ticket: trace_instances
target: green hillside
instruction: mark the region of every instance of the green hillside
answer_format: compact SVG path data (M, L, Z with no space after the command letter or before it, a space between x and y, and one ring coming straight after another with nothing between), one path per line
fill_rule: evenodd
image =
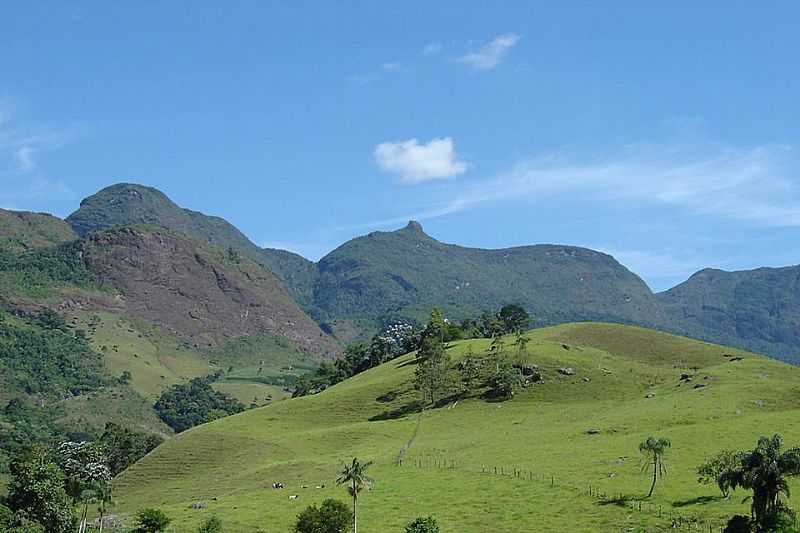
M748 512L740 492L729 500L720 499L716 487L697 484L695 469L706 457L723 449L749 449L758 436L781 432L790 446L800 442L800 430L795 422L800 412L800 370L760 356L635 327L579 323L532 330L525 364L537 364L545 382L520 390L512 400L500 403L481 399L479 389L469 398L426 412L420 423L414 408L418 393L410 385L415 366L410 354L358 375L319 394L283 402L197 427L169 441L127 471L115 483L119 512L124 516L143 506L160 506L176 519L176 532L189 531L210 514L217 514L231 530L245 532L286 532L300 510L329 496L347 500L346 491L333 483L340 464L354 457L375 461L371 473L378 483L361 497L360 522L365 531L398 531L415 516L434 514L446 533L557 531L665 531L679 518L701 531L719 527L731 514ZM649 477L641 472L637 445L649 435L668 437L674 443L666 458L669 472L640 511L635 500L647 493ZM455 362L469 351L480 355L488 348L489 340L456 342L449 350ZM403 447L407 447L402 467L395 464ZM558 368L573 367L575 375L563 375ZM272 482L284 482L285 490L272 490ZM207 506L199 511L190 507L197 501ZM509 357L513 357L512 339L507 339Z
M762 268L745 271L728 272L714 269L706 269L697 273L685 282L657 296L673 328L693 337L721 343L734 343L755 351L778 355L796 364L800 363L800 266L779 268Z
M0 249L7 249L15 251L22 251L31 249L51 246L76 239L77 235L66 222L49 214L18 211L12 211L0 208Z

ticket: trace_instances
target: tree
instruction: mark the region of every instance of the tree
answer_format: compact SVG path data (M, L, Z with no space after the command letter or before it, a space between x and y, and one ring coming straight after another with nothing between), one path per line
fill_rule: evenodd
M509 304L502 307L497 316L502 323L506 334L509 333L520 331L527 328L530 320L530 317L523 307L515 304Z
M419 352L425 354L420 358L415 371L414 384L421 393L425 402L435 406L448 385L447 376L450 366L450 357L445 351L442 343L432 337L423 340L423 346Z
M653 493L658 477L663 477L666 473L666 467L664 463L664 456L667 449L671 446L671 442L665 438L658 438L650 436L639 445L639 451L644 455L646 460L643 465L643 470L652 468L652 483L647 498L651 497Z
M223 533L223 529L221 520L215 516L212 516L203 523L198 530L198 533Z
M8 496L6 502L10 509L42 525L48 533L65 533L74 529L76 521L72 505L64 488L65 476L59 467L53 462L45 449L40 447L34 447L15 459L10 465L11 481L8 487Z
M781 498L789 495L788 477L800 475L800 448L794 448L782 452L782 437L777 434L770 437L760 437L754 450L739 454L737 464L726 472L732 491L740 487L752 491L751 513L754 524L758 531L769 531L787 508Z
M358 533L357 526L357 506L359 493L365 488L369 487L374 481L374 480L367 476L366 472L372 462L361 463L357 458L354 458L351 464L345 464L336 481L339 485L346 484L349 493L353 499L352 521L353 527L353 533Z
M405 533L439 533L439 529L437 521L431 516L425 518L419 517L408 524L405 529Z
M728 498L731 487L731 477L730 473L735 470L736 466L740 461L740 453L726 450L711 457L697 469L698 477L698 482L705 484L715 483L719 488L724 498Z
M128 467L151 451L163 442L163 437L150 433L134 431L109 421L105 426L104 431L99 440L105 446L106 460L112 476L116 476Z
M314 505L308 507L299 514L295 527L295 533L344 533L349 529L351 522L351 511L347 505L340 501L332 499L325 499L319 508Z
M45 533L44 528L38 523L27 519L23 513L15 513L0 503L0 532L7 533Z
M496 369L489 380L492 396L498 399L509 399L513 396L515 387L519 384L520 378L519 370L507 361L500 361L497 365Z
M520 365L524 360L524 359L527 354L527 346L530 341L530 339L523 334L522 330L518 330L516 333L515 343L514 343L517 349L517 358Z
M171 520L161 509L147 508L139 511L136 515L134 525L133 533L160 533L165 531Z
M84 504L80 519L79 533L83 533L87 527L88 505L97 498L98 494L104 491L111 479L111 473L108 467L104 448L101 444L86 442L63 442L58 449L59 464L66 476L66 486L67 492L75 501Z
M458 364L458 369L461 381L461 388L464 394L467 394L478 386L481 378L481 366L480 361L475 357L471 344L467 349L465 356Z

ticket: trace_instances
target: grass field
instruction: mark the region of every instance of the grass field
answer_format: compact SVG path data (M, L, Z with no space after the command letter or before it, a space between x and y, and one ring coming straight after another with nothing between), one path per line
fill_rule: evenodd
M347 500L346 491L333 483L341 463L355 457L376 462L370 472L377 482L360 500L360 525L364 531L398 532L415 516L435 515L444 533L603 531L666 531L681 516L685 530L718 531L727 516L749 510L741 492L729 500L719 499L716 487L697 484L695 469L707 456L724 448L751 449L758 436L781 432L789 445L800 444L800 370L767 358L639 328L601 324L571 324L531 331L526 360L540 365L546 382L520 391L510 402L494 403L474 398L425 412L417 431L418 415L408 409L417 396L410 383L415 368L410 354L349 379L315 396L284 401L194 428L165 443L115 481L117 510L123 517L145 506L161 507L175 519L174 532L193 531L205 517L216 513L232 532L289 532L298 511L329 496ZM669 437L673 445L666 458L669 471L652 498L637 505L649 487L649 476L641 471L637 445L649 435ZM488 347L488 340L458 342L449 350L456 361L468 348L479 354ZM401 466L395 465L399 451L416 434ZM560 367L574 367L575 376L559 375ZM202 500L208 508L191 510L191 504ZM274 481L284 482L286 490L271 490ZM682 372L692 374L692 382L680 382Z

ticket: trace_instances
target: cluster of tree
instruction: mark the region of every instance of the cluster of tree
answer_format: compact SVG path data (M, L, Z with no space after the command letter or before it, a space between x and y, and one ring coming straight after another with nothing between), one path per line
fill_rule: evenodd
M510 304L493 313L486 311L476 318L468 318L458 323L446 319L439 309L434 309L428 324L423 329L406 322L393 321L367 343L359 343L348 346L342 357L334 362L325 362L312 374L298 378L293 393L294 398L317 393L336 383L402 355L416 350L424 355L419 360L429 361L427 377L430 381L427 391L437 390L445 383L443 370L446 362L436 356L440 348L452 341L476 338L495 338L512 333L519 333L530 325L530 316L520 305ZM498 380L506 386L511 380L513 369L505 364L502 369L505 378Z
M732 491L743 489L750 492L751 514L747 516L737 515L730 519L724 533L794 533L800 530L795 512L788 506L784 498L789 496L789 478L800 475L800 447L784 450L781 436L776 434L771 437L760 437L754 449L746 451L735 451L725 450L711 457L698 467L698 481L705 484L716 483L724 498L729 498ZM642 468L651 471L652 481L647 497L652 496L658 479L666 473L664 457L672 442L664 438L650 437L640 444L639 449L645 458Z
M123 471L129 466L143 457L163 442L163 438L156 434L134 431L109 421L105 426L104 432L98 441L105 447L106 453L107 465L113 477Z
M32 250L19 254L14 253L6 249L0 249L0 272L9 272L12 285L8 288L14 291L37 296L45 294L48 289L56 285L67 284L85 286L93 283L93 277L86 267L81 256L82 249L80 241L75 241L48 248Z
M754 449L747 451L724 451L710 458L698 468L699 482L704 483L716 483L725 498L734 490L741 489L750 491L751 516L735 516L729 522L725 532L730 533L746 533L787 532L800 530L794 511L786 503L784 498L789 496L789 477L800 475L800 447L784 450L781 436L776 434L771 437L760 437Z
M370 343L358 343L350 345L346 348L342 357L333 362L323 362L312 374L303 376L297 379L293 393L293 398L317 393L348 378L418 348L419 334L411 324L396 322L390 324L382 331L371 339Z
M26 317L16 317L0 312L0 371L5 376L9 376L13 387L27 394L60 398L68 395L76 395L99 388L106 383L103 373L102 357L91 349L85 337L71 332L59 314L46 310L37 315Z
M512 351L508 349L506 342L499 335L493 338L486 354L477 357L470 346L464 358L453 368L446 344L450 327L438 309L434 309L431 314L430 321L422 333L419 348L417 352L417 365L414 382L417 389L421 392L424 404L435 405L443 399L454 395L462 397L471 394L477 389L486 389L485 395L499 401L510 399L523 380L521 373L529 339L524 335L521 329L517 329ZM516 310L508 315L518 317L510 322L519 326L524 324Z
M0 406L0 472L7 468L9 458L35 443L52 445L68 437L65 429L57 422L58 414L55 409L43 409L42 407L68 397L96 390L108 384L103 368L102 357L91 349L85 337L72 331L58 313L46 310L36 314L15 316L0 310L0 373L4 378L4 393L13 397L6 405Z
M86 530L86 515L90 502L97 502L102 516L110 499L110 471L105 464L101 446L89 443L64 443L55 454L44 447L34 446L13 460L10 467L11 478L4 507L0 513L7 529L16 532L30 532L65 533L77 530L81 533Z
M174 385L163 392L154 406L155 411L164 422L177 432L181 432L194 426L246 410L245 406L237 400L212 388L211 384L219 378L219 373L204 377L191 379L188 383Z

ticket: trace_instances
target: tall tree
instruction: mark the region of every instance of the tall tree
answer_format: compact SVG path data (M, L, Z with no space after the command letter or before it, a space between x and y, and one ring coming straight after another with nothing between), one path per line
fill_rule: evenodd
M510 333L520 331L525 329L529 326L530 316L522 306L515 304L509 304L502 307L498 314L498 318L503 324L506 333Z
M639 451L645 456L646 460L642 470L652 468L652 483L647 498L651 497L653 493L658 477L663 477L666 473L666 467L664 461L664 456L668 448L671 448L671 441L665 438L657 438L653 436L649 437L639 445Z
M740 454L738 464L726 473L732 489L741 488L752 490L751 514L758 531L767 531L785 508L781 497L789 495L788 477L800 475L800 447L782 451L782 437L777 434L770 437L760 437L754 450Z
M48 533L65 533L73 530L76 520L71 502L64 488L65 477L58 465L54 463L45 449L40 447L34 447L15 459L10 465L11 481L8 487L7 505L15 512L23 513L29 518L41 524Z
M361 463L357 458L353 458L352 463L343 465L342 471L335 482L340 485L345 484L349 493L353 499L353 512L352 517L353 529L353 533L358 533L357 526L357 506L359 493L365 488L369 487L375 481L367 475L366 472L372 462Z

